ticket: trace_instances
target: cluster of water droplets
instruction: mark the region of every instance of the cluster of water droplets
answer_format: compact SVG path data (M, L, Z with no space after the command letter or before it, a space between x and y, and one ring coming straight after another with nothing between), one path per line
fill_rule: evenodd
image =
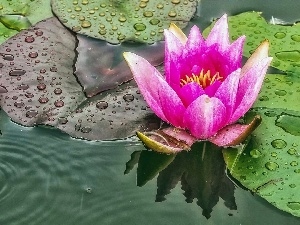
M75 32L106 40L112 43L119 43L128 40L136 40L144 42L151 43L162 39L163 29L168 28L171 21L176 21L177 24L182 27L186 25L196 11L197 0L177 0L161 1L137 0L126 2L111 0L94 1L88 0L79 1L75 0L68 3L62 0L58 0L56 1L52 1L52 7L59 19Z
M272 24L268 24L260 14L256 12L248 12L232 17L229 24L232 29L231 32L233 40L244 34L247 36L246 44L244 50L244 55L249 56L258 47L261 41L266 39L269 40L270 46L270 54L274 57L272 61L273 66L284 71L291 71L299 69L300 54L299 47L300 42L299 27L298 25L290 26L276 25Z
M1 45L0 52L1 59L0 63L1 71L1 86L6 87L7 93L2 94L2 108L16 121L26 125L30 125L42 123L52 125L57 123L56 118L57 114L67 111L66 101L68 102L71 100L66 98L70 91L65 87L64 83L74 81L74 88L72 97L75 102L78 98L78 94L81 93L81 89L72 73L72 63L63 62L71 67L67 70L60 65L64 59L62 59L63 55L60 55L57 51L58 40L49 29L44 29L46 22L41 22L39 27L35 27L31 29L21 32L9 41ZM69 39L73 38L70 34L64 33ZM72 57L70 54L65 57ZM70 53L73 53L71 48Z

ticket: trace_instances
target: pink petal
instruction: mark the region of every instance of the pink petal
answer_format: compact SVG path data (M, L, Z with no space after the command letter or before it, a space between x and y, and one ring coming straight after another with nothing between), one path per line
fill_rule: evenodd
M169 84L174 83L179 83L179 77L174 77L173 74L177 69L178 68L172 69L175 66L171 64L175 62L182 53L184 45L181 42L171 31L165 29L164 31L165 41L165 64L164 64L166 80Z
M258 62L251 67L245 74L241 75L242 76L238 87L236 103L235 108L235 110L229 122L230 123L232 123L236 121L248 111L251 107L255 101L261 88L265 75L269 65L271 62L272 58L268 57Z
M193 26L190 31L187 42L185 46L186 49L188 49L189 55L195 55L195 54L203 52L203 46L205 46L205 41L198 27L197 26Z
M222 129L214 136L209 139L209 141L219 146L232 146L237 145L241 143L258 127L261 122L261 118L260 116L256 116L249 125L234 124L227 126Z
M184 115L183 121L186 127L191 133L194 137L201 139L206 139L216 134L216 132L224 126L224 117L226 117L226 109L223 103L218 99L214 97L210 98L206 95L202 95L191 103L187 109Z
M205 94L205 93L201 86L198 84L194 82L192 82L185 85L177 92L183 103L187 108L189 105L201 95Z
M210 32L206 40L207 47L213 45L217 43L219 48L220 53L221 52L224 52L230 45L228 30L227 15L228 14L224 14L215 24L211 31Z
M144 98L150 107L158 117L174 126L178 127L182 127L182 120L185 108L181 100L176 93L168 84L163 78L156 68L151 65L148 61L141 57L133 53L127 52L123 54L133 74L135 80Z
M191 147L193 143L194 143L198 140L197 139L186 131L182 129L180 129L173 127L170 127L160 130L164 133L178 140L187 144L187 145Z
M246 36L241 36L235 41L234 41L226 51L225 53L225 57L227 57L230 64L229 66L234 70L241 67L242 58L243 48Z
M226 108L227 119L228 121L231 117L235 106L236 98L238 87L240 77L241 69L238 69L229 75L221 84L214 96L215 97L221 100L223 104L224 104Z
M214 97L215 94L218 89L222 83L223 82L217 81L216 81L211 85L209 85L209 86L205 88L205 94L206 94L210 97Z

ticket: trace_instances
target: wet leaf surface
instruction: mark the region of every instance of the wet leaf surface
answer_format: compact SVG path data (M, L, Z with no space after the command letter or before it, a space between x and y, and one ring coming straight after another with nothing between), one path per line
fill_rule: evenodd
M262 124L254 131L250 142L243 151L239 151L231 149L224 150L224 157L231 174L244 186L265 199L275 206L296 216L300 216L300 195L298 189L300 185L300 157L299 153L300 137L300 109L298 104L300 96L300 79L295 76L289 75L269 74L266 79L258 100L245 118L249 121L255 115L260 115L262 118Z
M21 32L7 42L0 46L1 62L1 75L0 84L2 92L1 97L1 106L15 122L28 126L43 124L55 126L75 137L97 140L123 138L134 134L137 129L146 130L152 127L158 129L160 122L152 113L148 108L138 91L134 82L124 84L112 92L104 92L92 98L86 98L84 93L73 72L73 67L75 56L76 39L74 35L65 28L61 24L56 18L51 18L38 24L30 29Z
M88 97L94 96L100 92L114 88L123 83L132 79L132 74L128 66L123 57L123 52L129 51L137 54L147 59L154 66L160 65L163 61L164 57L164 42L159 42L153 45L133 43L123 43L119 45L112 45L104 41L103 41L78 34L77 37L78 41L78 45L76 49L78 56L75 65L76 69L75 73L85 92Z
M122 0L80 1L75 1L51 0L52 7L54 12L60 20L69 28L76 32L107 41L111 43L118 43L126 41L135 41L147 43L152 43L163 39L163 29L168 28L171 22L175 23L182 28L186 26L196 11L196 7L199 0L168 0L163 1L159 0L143 1L137 0L126 1Z

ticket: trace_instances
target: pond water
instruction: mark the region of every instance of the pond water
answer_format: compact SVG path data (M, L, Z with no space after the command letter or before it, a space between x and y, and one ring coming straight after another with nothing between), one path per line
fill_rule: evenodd
M166 224L245 225L263 225L267 224L278 225L284 224L291 225L300 225L300 219L279 210L261 198L249 192L230 180L227 176L218 152L214 152L216 160L206 167L195 157L201 158L203 146L199 145L195 146L190 154L185 153L175 158L168 156L163 158L154 153L145 153L143 145L133 137L125 140L97 142L74 139L57 129L46 127L25 127L11 122L7 115L1 110L0 117L0 129L2 133L0 140L0 224L14 225L21 224L39 225L56 224L72 225L83 224L146 224ZM230 15L245 11L254 10L264 12L264 17L269 20L273 16L290 23L294 22L299 19L299 11L296 6L297 0L282 1L210 0L202 0L195 21L202 29L209 25L212 17L218 17L225 12ZM193 177L189 177L188 171Z

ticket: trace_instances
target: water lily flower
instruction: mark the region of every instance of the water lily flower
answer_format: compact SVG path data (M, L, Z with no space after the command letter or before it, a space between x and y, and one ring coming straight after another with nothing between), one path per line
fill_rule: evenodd
M193 26L188 37L177 27L173 24L164 31L165 39L165 57L164 66L165 72L164 76L153 66L143 58L133 53L125 52L124 56L133 74L135 80L145 100L156 115L179 130L186 132L196 140L208 140L221 146L229 145L249 127L238 126L235 124L251 107L255 101L261 88L267 69L272 59L268 54L269 42L264 40L242 67L242 55L245 36L240 37L232 43L230 43L228 31L227 15L225 14L217 21L206 39L202 35L198 27Z

